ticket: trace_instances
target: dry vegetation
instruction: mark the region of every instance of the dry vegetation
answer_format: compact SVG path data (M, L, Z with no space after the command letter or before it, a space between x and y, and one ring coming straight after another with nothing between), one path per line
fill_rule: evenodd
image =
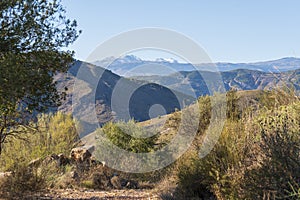
M130 194L140 195L140 199L150 198L148 194L154 199L281 199L300 199L300 104L298 98L294 93L281 90L275 90L270 92L255 91L241 92L230 91L227 95L227 118L220 137L210 154L203 158L199 159L199 152L205 132L211 119L211 108L213 104L208 96L199 98L199 111L201 115L198 132L192 145L187 152L174 163L164 169L144 174L132 174L120 172L105 167L100 163L95 163L86 167L71 162L59 165L55 162L46 161L53 155L63 154L68 156L71 150L78 141L74 122L70 116L59 113L52 115L41 115L37 123L38 131L30 131L21 139L12 139L6 144L0 159L1 171L11 173L1 178L1 196L12 197L18 197L27 192L40 196L58 198L67 198L61 195L69 190L68 198L77 198L108 197L107 195L112 193L116 194L122 192L127 194L123 197L131 198ZM162 119L154 120L137 124L133 121L107 124L100 130L116 145L131 152L150 152L155 150L171 140L175 134L181 119L180 110L167 117L163 127L158 127L158 135L150 138L142 139L136 139L123 133L130 131L135 134L140 134L144 130L139 126L156 127L155 123L161 123ZM83 188L89 191L89 196L84 196ZM122 199L112 195L111 198ZM117 192L113 189L122 189Z

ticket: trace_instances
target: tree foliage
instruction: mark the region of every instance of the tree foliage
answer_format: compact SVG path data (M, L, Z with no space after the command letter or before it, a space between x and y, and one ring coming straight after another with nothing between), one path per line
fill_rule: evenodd
M0 2L0 150L7 137L12 135L17 136L20 131L20 127L26 126L34 113L47 110L48 108L59 104L63 95L56 90L56 83L52 77L58 72L66 72L69 66L73 61L73 52L63 50L63 48L74 42L80 33L76 29L77 23L66 18L64 9L59 1L55 0L4 0Z

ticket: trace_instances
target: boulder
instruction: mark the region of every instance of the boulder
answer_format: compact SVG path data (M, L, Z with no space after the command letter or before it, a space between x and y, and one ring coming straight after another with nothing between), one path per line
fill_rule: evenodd
M70 164L70 159L63 154L59 154L57 158L57 164L59 167L63 166L67 166L65 165Z
M108 176L106 174L102 173L94 173L92 179L93 185L95 189L102 189L106 190L111 188L111 183Z
M5 178L6 178L12 175L12 172L0 172L0 179Z
M83 147L78 147L73 149L72 148L70 156L71 160L76 162L79 163L86 162L90 162L90 159L92 155L89 150Z
M113 187L113 188L117 189L121 189L122 188L121 183L121 178L120 180L119 176L113 176L110 181Z

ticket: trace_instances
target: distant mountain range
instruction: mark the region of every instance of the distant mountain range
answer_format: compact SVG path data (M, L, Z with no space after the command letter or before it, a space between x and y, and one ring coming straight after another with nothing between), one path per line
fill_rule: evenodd
M226 91L232 88L239 90L268 90L273 89L277 87L285 87L299 91L300 91L300 69L283 72L279 73L271 72L264 72L255 70L241 69L229 71L224 72L220 72ZM217 72L200 71L182 71L170 75L164 76L159 76L155 75L149 76L137 76L132 78L142 80L159 84L163 84L165 86L174 90L179 91L186 94L191 95L195 93L198 96L209 94L207 87L203 77L214 77L218 75ZM216 83L212 82L207 84L219 84L221 83Z
M182 71L193 71L197 70L204 71L221 71L221 72L234 70L239 69L243 69L256 70L264 72L283 72L293 70L300 68L300 58L291 57L283 58L277 60L261 62L251 63L229 63L221 62L223 63L205 64L206 63L192 65L188 63L181 63L173 59L167 59L159 58L154 61L143 60L133 55L129 55L119 58L109 57L103 60L94 62L95 65L99 66L104 67L121 76L127 76L125 77L136 76L164 75L169 75L175 72Z
M217 72L207 71L181 71L165 75L132 76L127 78L118 75L107 69L91 64L79 61L75 62L70 68L67 74L60 74L56 75L57 87L60 91L68 88L66 101L57 109L66 112L71 113L74 109L81 113L87 119L95 107L98 121L100 125L115 119L120 120L128 120L132 118L138 121L144 121L151 118L171 113L175 110L190 104L199 96L210 94L206 84L216 87L223 83L226 90L233 88L240 90L256 90L271 89L280 86L286 86L300 91L300 69L285 71L296 68L299 59L295 58L285 58L280 60L250 64L243 64L247 67L251 66L256 67L264 66L270 69L271 73L260 70L238 69L230 71ZM113 66L115 71L121 72L125 69L131 68L137 65L137 62L145 62L135 57L126 57L125 60L117 60ZM72 99L74 92L74 81L80 84L75 88L78 95L77 103L84 104L83 106L76 108L77 105L72 104ZM82 123L85 128L84 135L89 133L96 128L90 124L88 119ZM179 64L174 61L168 61L158 60L146 62L163 63L183 67L189 64ZM85 76L80 81L77 75L79 68L85 68ZM237 66L223 63L225 69L244 66L241 64ZM89 80L98 80L97 86L91 86ZM278 66L283 72L275 72L274 66ZM95 97L93 100L92 89L95 88ZM208 77L209 82L205 82L203 77ZM161 105L164 109L160 109L154 105ZM222 80L214 78L221 75ZM96 74L102 74L101 78Z

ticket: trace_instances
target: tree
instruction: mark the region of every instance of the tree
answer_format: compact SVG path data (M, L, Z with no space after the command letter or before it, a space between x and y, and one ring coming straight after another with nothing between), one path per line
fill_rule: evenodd
M8 136L19 137L22 132L26 129L34 113L45 111L51 107L59 105L64 93L56 91L56 83L53 79L54 75L59 72L66 72L68 68L73 61L73 52L69 51L64 51L63 48L75 41L80 33L76 28L77 23L66 18L64 9L59 0L2 0L0 3L0 153L5 142Z

